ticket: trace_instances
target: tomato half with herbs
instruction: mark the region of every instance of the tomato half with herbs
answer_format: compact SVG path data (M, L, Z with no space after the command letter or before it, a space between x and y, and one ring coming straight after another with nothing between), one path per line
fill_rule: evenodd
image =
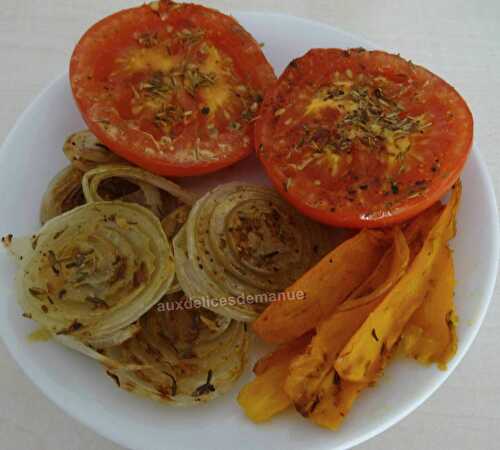
M378 51L327 49L316 49L291 62L274 87L266 94L256 126L256 145L260 159L278 190L303 213L326 224L354 228L386 226L407 220L436 202L458 178L471 148L473 132L473 120L467 105L454 88L429 71L397 56Z
M88 30L77 45L71 58L70 79L74 97L86 123L94 134L115 153L151 171L164 175L179 176L196 175L211 172L234 163L253 151L253 123L265 90L275 81L275 76L258 43L236 20L217 11L193 4L179 4L164 0L139 7L121 11L102 20Z

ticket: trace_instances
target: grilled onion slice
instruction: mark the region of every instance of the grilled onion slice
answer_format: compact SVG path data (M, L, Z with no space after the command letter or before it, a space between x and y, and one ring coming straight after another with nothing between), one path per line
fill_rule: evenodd
M188 406L212 400L228 390L240 375L245 365L248 347L248 337L245 325L217 315L202 308L194 309L184 309L181 304L183 293L169 296L146 314L140 321L141 330L137 335L118 346L106 349L103 354L111 360L126 366L142 363L144 369L132 371L128 369L107 367L107 372L122 389L176 406Z
M69 166L62 170L51 180L43 197L40 210L40 220L42 225L49 220L61 214L85 203L85 200L81 184L83 173L79 170L71 166Z
M174 239L174 251L178 281L188 297L218 299L223 301L212 307L214 311L236 320L249 321L254 320L265 305L261 303L265 296L258 296L259 300L249 305L247 301L233 301L235 297L248 296L278 292L286 288L319 260L333 245L332 235L321 225L312 222L302 216L286 203L274 190L259 186L237 183L230 183L218 187L201 198L193 207L185 225Z
M109 200L105 190L109 191L111 183L127 183L133 186L135 185L138 190L130 192L130 194L121 198L122 200L129 201L141 204L155 213L158 217L163 218L166 214L168 209L172 209L180 203L182 204L191 205L196 201L196 196L171 181L136 167L125 164L107 164L95 168L86 172L83 178L82 183L84 195L87 202L93 202L105 200ZM161 193L167 194L165 199Z
M20 267L17 276L18 300L26 316L34 320L54 335L73 339L73 346L91 345L96 348L116 345L138 333L137 320L162 298L171 286L175 271L170 245L157 218L148 210L136 204L121 202L98 202L81 206L51 220L32 238L14 239L10 247L13 253L18 256Z
M105 145L101 143L93 133L88 130L81 130L70 135L66 140L63 146L63 151L73 167L83 172L90 170L98 165L123 162L124 160L109 150Z

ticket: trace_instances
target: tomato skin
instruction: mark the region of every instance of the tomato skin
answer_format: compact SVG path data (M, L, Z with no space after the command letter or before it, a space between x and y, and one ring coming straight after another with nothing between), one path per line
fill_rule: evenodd
M224 59L230 61L234 70L233 78L257 93L263 93L276 79L273 70L253 37L233 18L211 9L192 4L179 4L166 0L162 0L153 6L147 5L120 11L99 21L84 34L75 48L70 63L70 79L74 98L84 120L91 131L114 152L142 167L160 175L177 176L187 176L200 175L218 170L233 164L249 155L254 149L253 134L254 122L244 123L239 132L230 130L227 123L222 123L218 141L208 139L206 128L208 121L200 112L202 107L198 93L194 100L185 95L178 100L184 108L195 107L194 120L188 125L174 128L172 149L167 151L157 142L164 136L170 137L169 132L159 131L147 121L137 119L133 126L128 126L131 119L131 91L121 87L114 72L117 58L128 48L137 47L136 39L138 34L146 31L164 36L166 29L172 28L171 35L191 27L204 31L204 40L220 52ZM187 149L193 148L198 139L210 152L211 157L196 159L187 155ZM231 104L233 115L241 113L242 106ZM212 112L217 125L226 119L216 116L220 112ZM126 81L135 80L131 75Z
M292 61L273 87L266 94L255 129L256 148L259 158L276 189L303 214L328 225L357 229L383 227L401 223L419 214L440 199L459 178L471 149L473 137L473 119L469 108L454 88L428 70L404 60L398 56L379 51L327 49L313 49L302 57ZM323 171L308 168L308 172L290 169L286 162L303 151L294 134L313 123L320 123L323 128L331 127L332 134L337 134L338 117L344 117L334 108L325 108L311 120L304 111L313 94L331 85L332 77L339 71L350 76L341 78L339 82L358 80L361 73L365 80L370 77L382 77L389 79L387 91L394 85L408 87L409 95L400 97L411 117L424 112L431 117L428 130L416 132L417 136L409 135L411 152L423 158L422 162L411 163L407 173L400 176L392 191L384 192L393 204L387 207L382 205L384 198L380 188L377 195L370 194L370 181L381 178L381 170L389 170L386 163L381 164L378 157L363 165L355 163L363 157L355 142L349 150L349 163L344 164L345 154L340 157L345 171L329 178ZM347 195L341 196L341 189L349 190L353 185L368 203L361 205ZM424 186L416 188L417 194L409 196L410 188L420 183ZM312 183L312 176L317 176L318 187ZM334 187L328 190L325 186Z

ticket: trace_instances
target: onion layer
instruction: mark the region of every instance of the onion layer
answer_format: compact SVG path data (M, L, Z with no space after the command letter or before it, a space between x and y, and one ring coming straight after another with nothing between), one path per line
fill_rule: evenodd
M191 207L190 205L184 205L177 208L166 216L162 221L162 226L167 237L172 240L175 236L180 230L187 220Z
M184 309L178 301L183 294L169 296L167 301L161 303L151 310L140 320L141 330L136 336L117 347L106 349L103 354L111 360L116 361L125 367L134 364L142 364L144 369L131 371L124 368L107 367L108 373L121 388L143 396L178 406L186 406L208 401L215 398L228 390L240 375L245 365L248 347L248 337L244 324L229 320L203 309Z
M188 205L192 205L196 200L196 196L167 179L153 174L142 169L126 164L106 164L87 171L83 177L82 183L84 195L88 203L105 200L109 200L105 195L101 188L106 188L106 183L121 180L135 185L139 188L141 195L135 192L127 197L121 197L122 200L129 201L141 204L151 210L159 217L164 217L166 214L165 208L167 202L176 206L180 203ZM163 199L161 192L169 195L170 199Z
M150 211L138 205L121 202L99 202L79 207L49 221L34 238L14 239L11 245L12 252L17 256L21 267L17 274L18 300L26 316L36 321L56 336L70 337L79 342L97 347L105 347L118 344L139 332L136 321L162 298L171 286L175 271L170 246L159 221Z
M66 140L63 146L63 151L73 167L83 172L90 170L98 165L123 162L124 160L109 150L105 145L101 143L93 133L88 130L81 130L70 135Z
M83 175L81 171L71 166L69 166L62 170L51 180L43 197L40 210L40 220L42 224L55 217L61 214L85 203L81 182Z
M230 183L218 187L204 196L193 206L186 224L174 240L174 251L176 262L177 277L183 289L190 298L228 299L212 307L214 311L237 320L252 321L264 307L260 300L251 305L244 299L238 302L228 301L235 297L254 296L283 290L317 262L333 245L333 236L323 226L308 220L295 211L273 190L263 187L237 183Z

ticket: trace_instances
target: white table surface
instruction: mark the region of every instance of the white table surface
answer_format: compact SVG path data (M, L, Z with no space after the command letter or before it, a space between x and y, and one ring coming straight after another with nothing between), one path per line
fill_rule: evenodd
M392 49L438 73L456 87L469 103L475 118L475 142L486 161L494 180L497 196L500 192L500 2L496 0L406 0L402 1L380 0L204 0L204 4L226 11L243 10L265 10L283 12L328 22L377 42L383 49ZM497 289L491 307L477 339L466 357L444 386L419 409L393 428L359 447L363 449L431 450L462 449L486 450L500 448L500 318L499 289ZM73 46L84 31L98 19L125 6L137 4L138 0L1 0L0 19L0 142L4 139L18 116L45 85L66 69ZM118 450L122 448L98 436L67 416L43 396L22 373L0 341L0 450Z

